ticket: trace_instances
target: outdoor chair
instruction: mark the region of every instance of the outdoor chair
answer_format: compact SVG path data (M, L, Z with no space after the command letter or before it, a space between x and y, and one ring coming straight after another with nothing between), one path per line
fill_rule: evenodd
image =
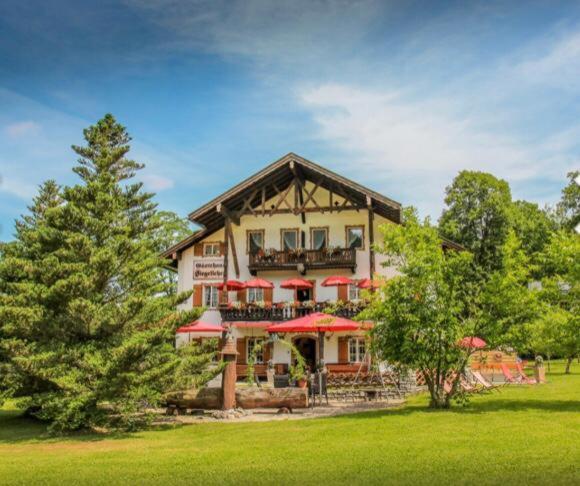
M274 388L286 388L290 386L289 379L289 375L285 374L286 375L274 375Z
M514 377L511 372L507 365L503 362L501 365L501 370L506 382L512 384L521 384L523 380L519 377Z
M522 363L517 362L519 363L516 363L516 368L518 373L521 380L527 384L537 384L536 380L531 378L526 375L523 369Z
M324 394L328 406L327 373L323 373L317 372L312 375L309 383L311 399L311 404L313 408L316 403L316 396L319 396L320 406L322 403L322 397Z
M493 384L486 379L485 378L481 373L482 372L475 370L471 370L471 374L477 383L478 383L486 390L491 391L495 390L499 391L500 386L498 385Z

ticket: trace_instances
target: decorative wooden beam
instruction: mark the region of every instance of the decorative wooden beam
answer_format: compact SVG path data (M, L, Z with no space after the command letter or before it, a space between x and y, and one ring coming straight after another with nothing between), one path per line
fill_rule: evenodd
M368 211L368 219L369 247L369 260L370 278L372 279L374 275L375 271L375 254L373 246L374 246L374 211L372 205L372 198L367 195L366 200Z
M322 178L320 178L315 185L311 191L306 190L306 196L307 196L300 208L300 211L304 210L309 201L312 200L315 205L319 208L320 208L316 201L313 198L313 196L319 187L322 181Z
M230 221L239 226L240 224L240 217L239 213L234 214L234 213L227 208L221 203L219 203L216 207L216 211L221 214L226 218L230 219Z
M266 210L266 187L262 187L261 194L261 204L262 216L265 216Z
M236 278L239 278L240 274L239 266L238 261L235 243L235 241L232 230L231 225L229 225L226 231L226 241L229 236L229 238L231 246L234 266L235 274L236 274Z
M272 184L274 189L280 197L279 198L274 208L270 211L269 216L272 216L279 208L283 201L291 211L293 211L293 209L286 199L286 198L289 193L291 188L292 188L292 184L289 184L285 191L281 192L275 184Z
M247 207L251 213L255 215L257 215L256 214L251 204L257 194L259 190L259 188L258 188L253 191L249 197L245 199L242 207L238 213L237 212L238 217L244 215L245 211Z

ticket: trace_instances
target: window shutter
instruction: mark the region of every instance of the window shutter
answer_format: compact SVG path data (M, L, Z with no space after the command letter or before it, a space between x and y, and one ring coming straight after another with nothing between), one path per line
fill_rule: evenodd
M273 289L271 288L267 288L265 289L264 290L264 301L271 304L273 299Z
M246 298L246 289L242 289L237 291L237 300L240 302L244 303L247 301Z
M266 363L271 359L272 355L272 347L273 343L266 343L265 341L264 346L264 351L263 355L264 359L264 363Z
M338 359L339 363L343 364L348 363L348 338L346 337L339 337L338 340Z
M194 256L203 256L203 243L198 243L194 245Z
M225 242L220 242L220 256L225 256L226 247Z
M240 364L246 364L246 338L244 337L242 338L238 338L237 341L237 352L239 353L237 357L237 363Z
M203 302L203 286L201 285L194 285L193 300L193 306L196 307L201 307Z
M340 300L346 303L349 299L348 298L348 286L346 285L339 285L338 288L338 300Z
M311 299L314 301L316 301L316 281L317 280L313 279L308 280L313 284L313 286L311 290Z
M227 293L221 290L218 290L218 306L222 305L223 304L227 304Z

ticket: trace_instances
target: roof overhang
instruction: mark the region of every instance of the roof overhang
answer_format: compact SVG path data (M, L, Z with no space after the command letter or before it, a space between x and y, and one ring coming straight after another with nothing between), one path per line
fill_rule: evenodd
M189 214L188 218L193 222L201 226L201 230L165 251L162 255L175 260L177 254L192 245L225 226L226 213L235 214L243 210L248 204L253 207L259 206L264 199L269 200L277 195L277 191L283 192L294 182L297 176L318 185L322 188L333 192L348 199L361 207L371 207L376 214L396 223L401 223L401 204L317 164L293 153L289 153Z

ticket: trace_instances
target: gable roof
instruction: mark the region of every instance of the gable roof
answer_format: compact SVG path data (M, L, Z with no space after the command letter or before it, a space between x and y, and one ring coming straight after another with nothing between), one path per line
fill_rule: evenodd
M282 192L294 181L296 171L300 172L304 179L316 183L322 188L344 194L362 206L367 206L367 201L371 201L375 213L397 223L401 222L401 204L393 200L323 167L294 153L289 153L189 214L188 219L204 228L164 252L163 256L169 256L194 244L210 234L225 226L225 217L218 210L218 205L222 205L232 211L239 211L248 197L252 198L252 207L261 202L261 189L265 188L265 199L269 200L277 195L274 185Z

